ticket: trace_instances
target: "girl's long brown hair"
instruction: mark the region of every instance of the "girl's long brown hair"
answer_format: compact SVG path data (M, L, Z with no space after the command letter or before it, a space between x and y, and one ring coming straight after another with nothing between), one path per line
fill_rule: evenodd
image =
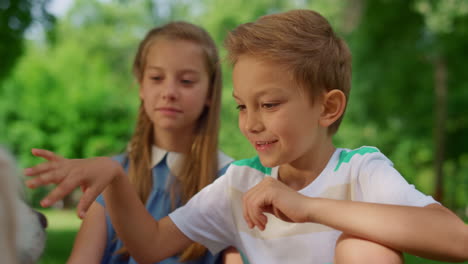
M135 77L141 84L146 64L146 58L149 48L156 39L162 37L175 41L179 40L190 41L200 46L203 51L206 67L210 80L208 94L210 105L206 106L198 120L193 141L182 162L177 176L177 180L169 189L174 210L179 196L181 203L185 203L195 194L215 179L218 167L218 139L220 104L222 86L221 71L217 48L213 40L205 30L192 24L184 22L172 22L163 26L155 28L149 31L144 39L140 44L134 60L133 71ZM129 179L134 186L141 200L146 203L152 187L151 149L154 143L153 136L153 126L143 107L143 102L141 102L135 131L130 142L128 153L129 163ZM205 254L206 248L199 244L194 243L183 251L180 257L181 261L193 260ZM125 247L117 253L126 253Z

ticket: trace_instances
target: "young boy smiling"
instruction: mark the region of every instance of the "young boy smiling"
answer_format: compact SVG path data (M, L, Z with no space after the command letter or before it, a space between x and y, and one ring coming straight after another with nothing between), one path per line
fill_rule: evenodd
M344 113L350 88L351 70L351 56L345 43L336 36L326 19L316 12L304 10L294 11L265 16L253 23L243 24L229 34L226 44L233 66L234 97L239 107L239 128L257 151L258 157L233 163L224 175L196 195L184 206L157 222L148 215L117 163L107 158L84 160L66 160L46 151L37 150L33 153L52 161L28 170L26 174L39 176L29 182L33 186L54 182L60 184L46 199L43 205L48 206L79 185L87 187L78 209L82 213L98 193L103 192L114 227L132 256L141 263L151 263L177 253L193 241L199 242L215 253L231 245L244 252L252 263L383 263L402 263L401 251L433 259L455 261L468 259L468 229L461 220L429 196L423 194L407 183L393 167L391 162L374 147L364 147L354 150L337 148L331 143Z

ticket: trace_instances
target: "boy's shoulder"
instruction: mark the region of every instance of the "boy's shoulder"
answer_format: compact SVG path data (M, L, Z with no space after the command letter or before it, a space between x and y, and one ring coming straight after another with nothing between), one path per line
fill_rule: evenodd
M360 163L371 160L375 159L382 160L380 159L388 160L380 151L378 148L371 146L363 146L356 149L339 149L339 154L337 163L333 171L338 171L342 166L346 165L350 165L353 163Z
M266 167L262 165L258 156L248 159L238 160L231 163L225 174L226 178L225 179L231 187L242 192L246 191L260 182L264 178L272 175L273 168Z
M253 172L259 172L263 174L270 175L271 175L271 172L272 168L266 167L262 165L260 160L258 156L256 156L248 159L238 160L233 162L232 164L233 169L238 170L249 170Z

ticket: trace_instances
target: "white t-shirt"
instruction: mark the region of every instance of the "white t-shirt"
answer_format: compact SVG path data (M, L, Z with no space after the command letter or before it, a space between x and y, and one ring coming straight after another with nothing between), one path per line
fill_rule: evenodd
M213 253L217 252L229 246L234 246L244 253L251 263L332 263L336 241L341 232L320 224L312 223L287 223L267 213L268 221L265 231L261 231L257 228L249 229L243 217L242 210L242 195L265 177L278 178L278 167L270 168L262 166L258 157L250 159L233 162L224 175L198 193L184 206L178 209L169 215L178 228L189 238L204 245ZM424 195L407 182L393 167L392 163L375 147L362 147L356 150L342 149L337 149L322 172L314 181L299 192L304 195L311 197L318 197L342 200L348 200L422 207L436 202L432 197Z

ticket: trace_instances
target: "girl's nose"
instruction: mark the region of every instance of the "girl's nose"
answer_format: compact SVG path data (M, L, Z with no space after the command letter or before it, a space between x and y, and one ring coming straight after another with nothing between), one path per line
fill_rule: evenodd
M174 81L170 81L172 82L168 82L164 87L162 93L162 98L170 101L177 100L179 96L179 89L176 82Z

